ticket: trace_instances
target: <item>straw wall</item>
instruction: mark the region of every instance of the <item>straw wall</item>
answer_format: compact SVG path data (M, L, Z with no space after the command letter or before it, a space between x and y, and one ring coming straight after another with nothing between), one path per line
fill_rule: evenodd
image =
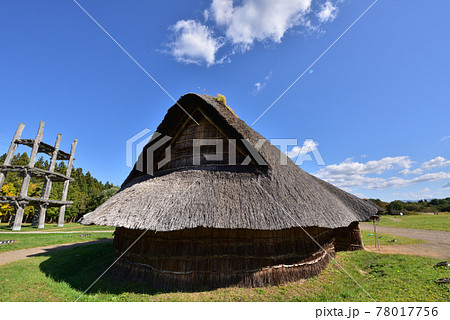
M162 289L189 290L198 290L230 286L255 287L267 285L275 285L290 281L295 281L317 275L335 254L333 230L329 229L311 227L306 229L322 247L328 251L329 256L299 228L267 231L238 229L231 230L199 228L168 232L156 232L148 231L116 264L114 272L119 277L147 283L152 287ZM121 254L144 232L141 230L133 230L117 227L114 242L117 257Z
M352 251L364 249L361 235L359 226L359 222L356 221L352 223L347 227L334 229L335 237L335 245L336 251Z

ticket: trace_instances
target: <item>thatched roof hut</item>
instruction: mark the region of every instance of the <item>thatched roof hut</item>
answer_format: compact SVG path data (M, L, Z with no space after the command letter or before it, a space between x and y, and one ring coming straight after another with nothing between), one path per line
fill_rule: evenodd
M166 289L171 288L191 290L231 285L258 286L296 280L317 274L327 263L337 250L354 250L362 247L358 221L366 220L378 211L374 206L305 172L267 141L258 146L263 137L238 118L230 108L210 96L186 94L172 107L156 130L160 135L149 142L140 156L137 164L123 184L119 192L95 210L82 218L82 223L112 226L116 227L114 245L117 255L127 252L117 263L116 272L127 277L149 282L153 286ZM193 151L194 139L220 139L223 145L222 158L207 156L216 153L216 146L202 146L197 153ZM150 168L152 175L141 172L140 168ZM127 251L129 247L144 231L149 230ZM148 150L152 150L153 158L149 158ZM169 155L170 161L160 161ZM163 140L165 136L172 138Z

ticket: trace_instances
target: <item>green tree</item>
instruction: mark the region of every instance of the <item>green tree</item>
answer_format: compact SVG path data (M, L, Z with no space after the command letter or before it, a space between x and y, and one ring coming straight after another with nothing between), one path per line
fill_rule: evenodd
M387 202L382 201L379 199L369 199L369 201L371 201L384 211L387 211L387 206L390 204Z
M387 207L387 211L391 214L395 214L401 211L403 211L405 210L405 206L403 202L399 200L398 200L391 202Z

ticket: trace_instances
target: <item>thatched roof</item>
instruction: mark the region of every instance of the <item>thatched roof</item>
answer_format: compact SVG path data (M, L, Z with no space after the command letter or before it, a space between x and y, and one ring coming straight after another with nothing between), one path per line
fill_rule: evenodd
M275 230L301 226L306 227L313 226L331 228L344 227L355 221L364 221L379 211L367 202L309 174L301 169L291 160L287 158L287 165L280 165L281 151L266 141L258 152L268 165L257 165L226 167L190 167L156 172L153 176L145 175L134 168L122 186L120 191L94 211L84 216L80 223L160 231L171 231L198 227L215 228ZM241 120L227 107L212 97L194 94L186 94L177 102L189 113L199 110L211 121L225 132L228 138L239 139L246 138L253 146L263 137ZM187 114L176 104L169 109L157 132L174 137L188 119Z

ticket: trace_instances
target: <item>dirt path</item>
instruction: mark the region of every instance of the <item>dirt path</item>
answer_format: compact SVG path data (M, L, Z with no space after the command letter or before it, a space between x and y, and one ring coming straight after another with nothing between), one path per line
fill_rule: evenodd
M402 222L402 220L395 218L390 217L386 217L386 218L396 222Z
M103 240L99 240L86 242L77 243L61 244L49 246L32 248L11 251L0 253L0 266L7 263L19 260L25 259L25 258L45 253L58 250L67 249L75 247L93 244L108 242L112 241L112 239L107 239Z
M397 236L423 240L427 241L429 243L412 245L397 245L381 246L381 252L373 246L367 246L366 249L370 251L385 253L393 253L406 254L430 257L441 259L450 259L450 232L442 231L415 229L402 228L382 226L377 226L377 231L381 233ZM361 223L360 225L362 230L373 231L373 226L370 224Z

